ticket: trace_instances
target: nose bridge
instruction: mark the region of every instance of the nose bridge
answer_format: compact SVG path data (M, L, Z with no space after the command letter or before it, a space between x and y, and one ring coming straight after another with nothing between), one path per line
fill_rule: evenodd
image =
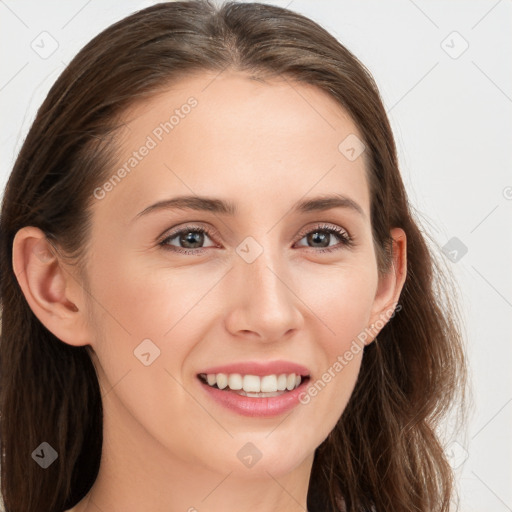
M284 286L283 282L286 278L286 272L280 270L285 267L282 265L283 255L276 250L271 248L268 237L267 242L255 260L250 263L244 261L245 265L244 272L244 279L252 290L254 294L262 295L268 300L283 299L286 294L283 290ZM244 263L240 265L244 268Z
M263 337L278 337L283 335L290 329L297 327L298 313L296 306L296 297L287 284L290 280L290 268L286 265L284 251L272 240L272 236L266 236L263 242L258 242L250 237L240 244L237 250L239 257L236 266L237 296L235 300L235 308L238 312L237 318L243 318L242 323L238 323L237 328L243 330L251 330L257 332Z

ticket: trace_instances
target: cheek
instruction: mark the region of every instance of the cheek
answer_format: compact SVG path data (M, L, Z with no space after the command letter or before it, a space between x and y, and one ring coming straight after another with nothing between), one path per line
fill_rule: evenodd
M128 333L133 342L147 338L158 340L165 340L179 323L186 320L186 316L198 303L211 284L212 278L204 275L204 273L167 268L138 265L136 259L129 261L116 258L116 266L97 265L94 270L92 286L99 311L104 310L103 316L108 328L120 333L122 340Z
M357 380L363 355L364 343L368 330L377 283L377 275L371 265L330 269L330 275L316 276L316 287L308 286L303 289L310 290L304 300L318 319L312 324L317 326L317 351L321 354L320 371L310 383L301 401L310 411L314 409L320 421L322 431L320 437L328 435L342 414L349 400Z
M190 281L188 275L168 269L141 269L130 263L118 260L115 268L99 265L95 266L90 288L94 291L92 319L96 335L94 350L97 354L96 364L102 387L105 415L126 442L140 440L149 432L152 438L159 440L182 458L203 464L200 455L190 448L190 425L203 425L208 422L204 409L187 393L182 368L199 334L193 329L201 329L200 311L194 307L213 284L210 280L202 286L197 285L202 281Z
M331 336L324 336L330 352L341 350L346 343L368 325L372 310L378 282L376 270L370 259L366 265L362 260L357 264L333 266L320 272L313 269L309 273L303 272L301 277L302 295L313 313L324 325Z
M137 383L132 391L125 396L134 410L146 411L148 417L153 417L161 408L149 398L164 390L175 400L183 394L179 384L184 379L184 365L195 346L203 337L212 315L211 305L220 302L212 289L225 272L224 268L198 270L200 267L165 268L160 261L158 266L145 264L133 257L123 259L118 252L96 258L90 268L93 314L92 324L96 337L93 346L103 371L102 376L108 389L123 380L122 386L131 386L128 381ZM115 268L108 263L116 260Z

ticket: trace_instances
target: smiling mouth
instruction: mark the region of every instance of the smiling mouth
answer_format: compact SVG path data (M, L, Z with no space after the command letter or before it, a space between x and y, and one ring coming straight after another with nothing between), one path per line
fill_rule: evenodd
M201 382L210 387L224 391L231 392L243 396L258 398L271 397L279 396L294 390L303 385L310 379L310 375L304 376L292 373L291 374L269 375L261 377L252 375L230 374L206 374L202 373L197 375Z

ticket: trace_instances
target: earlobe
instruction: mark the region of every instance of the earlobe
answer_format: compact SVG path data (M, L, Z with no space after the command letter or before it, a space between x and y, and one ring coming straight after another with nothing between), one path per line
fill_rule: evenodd
M12 261L13 269L21 289L30 308L44 326L58 338L71 345L84 345L88 343L88 338L85 327L83 306L78 307L76 303L80 301L80 296L76 291L79 287L59 257L55 249L46 237L43 231L38 228L28 226L19 230L16 234L13 241Z
M380 278L371 317L371 324L375 329L373 340L377 335L379 331L383 328L393 315L397 306L405 281L407 273L407 242L406 235L403 229L399 228L393 228L390 233L393 239L392 248L392 263L388 273Z

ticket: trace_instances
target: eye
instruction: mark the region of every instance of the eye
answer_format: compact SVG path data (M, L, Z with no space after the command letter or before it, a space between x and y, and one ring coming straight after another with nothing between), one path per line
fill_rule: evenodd
M318 253L330 252L338 250L344 247L351 247L354 245L354 241L347 231L337 226L332 226L323 224L316 227L312 230L306 232L302 239L306 238L308 243L320 244L320 250L313 251ZM329 244L332 239L332 235L335 235L340 240L340 244L332 246Z
M166 249L184 254L197 254L202 253L205 247L196 247L204 243L205 235L212 237L212 232L208 229L197 226L186 226L186 227L176 232L172 233L158 244L162 246ZM175 239L178 239L178 243L182 244L186 247L177 247L169 242Z
M183 254L189 254L200 255L207 247L201 247L205 240L205 234L209 239L218 233L209 229L197 226L186 226L186 227L172 233L165 238L158 244L165 249ZM330 252L338 250L344 247L353 247L354 241L347 231L340 227L333 225L332 226L323 224L317 226L313 229L304 233L299 241L306 238L308 243L319 244L319 249L313 251L317 253ZM331 246L332 235L339 239L339 244ZM177 243L183 245L184 247L177 246L171 242L177 238ZM214 244L209 247L215 247ZM316 247L310 247L312 250Z

